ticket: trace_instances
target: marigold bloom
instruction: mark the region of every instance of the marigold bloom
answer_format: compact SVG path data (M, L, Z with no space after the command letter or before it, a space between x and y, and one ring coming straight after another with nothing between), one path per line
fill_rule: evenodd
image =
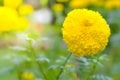
M18 7L22 2L22 0L3 0L4 2L4 6L16 9L17 7L18 9Z
M59 3L57 3L52 6L54 7L52 7L55 12L59 12L63 11L64 7L64 5Z
M17 12L13 9L5 7L0 7L0 31L9 31L15 29L17 27L19 27L19 24Z
M70 7L73 8L83 8L87 7L89 3L88 2L87 0L71 0L69 4Z
M22 78L25 80L34 80L34 74L31 72L25 72L22 74Z
M98 53L98 52L103 50L106 46L108 42L108 39L110 35L110 30L109 26L103 17L97 12L91 10L83 9L76 9L72 11L71 11L66 18L63 25L62 32L63 34L63 38L65 42L68 46L68 50L77 56L85 56L92 55Z
M105 3L105 8L110 10L116 8L120 8L120 0L107 0Z
M28 15L32 13L34 9L33 8L31 5L27 4L23 5L22 5L18 8L19 14L23 16L24 15Z
M21 17L19 18L20 26L18 29L18 30L22 30L26 29L29 25L29 20L27 18Z

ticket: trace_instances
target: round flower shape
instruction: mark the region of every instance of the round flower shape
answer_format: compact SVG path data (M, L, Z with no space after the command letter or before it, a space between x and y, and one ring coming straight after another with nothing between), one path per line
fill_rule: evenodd
M21 5L18 9L18 11L21 16L28 15L32 13L34 9L32 5L26 4L25 5Z
M19 27L18 15L16 11L13 9L5 7L0 7L0 31L8 31L16 29L18 27Z
M92 55L98 53L98 52L103 50L106 46L108 42L108 39L110 35L110 30L109 26L105 20L98 12L90 10L84 9L76 9L72 11L68 13L68 14L64 22L62 30L63 36L63 38L65 42L68 46L68 50L74 54L74 55L79 56L85 56Z
M3 0L4 2L4 6L12 8L17 9L20 4L21 4L23 0Z
M57 4L54 4L52 8L53 8L53 11L58 12L62 12L64 9L64 5L59 3L55 3Z

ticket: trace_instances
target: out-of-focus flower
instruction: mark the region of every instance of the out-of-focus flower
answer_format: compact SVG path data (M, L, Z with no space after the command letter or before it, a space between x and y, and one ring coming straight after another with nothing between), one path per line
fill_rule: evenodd
M99 0L88 0L89 4L94 4Z
M37 23L41 23L46 24L47 22L47 24L52 22L52 14L51 10L47 9L40 9L42 10L35 11L33 14L33 16L35 20Z
M34 80L34 74L31 72L23 72L22 77L24 80Z
M74 71L72 74L72 77L75 79L77 79L77 75Z
M13 30L18 27L19 27L19 21L17 13L14 9L6 7L0 7L0 31L8 31Z
M26 29L29 25L29 22L27 18L21 17L19 19L20 24L19 22L20 26L18 29L18 30L22 30Z
M66 68L70 68L73 67L73 64L68 64L64 67Z
M42 32L44 29L43 25L39 23L37 23L34 28L35 28L36 31Z
M110 35L110 30L109 26L103 17L97 12L91 10L83 9L76 9L72 11L71 11L66 18L64 22L62 30L63 36L63 38L65 42L68 46L68 50L77 56L85 56L92 55L98 53L98 52L103 50L106 46L108 42L108 39Z
M103 7L104 5L105 0L94 0L92 4L96 6L98 6Z
M61 3L69 1L67 0L56 0L57 2L61 2Z
M70 7L73 8L84 8L88 6L88 1L86 0L71 0L69 4Z
M4 6L16 9L17 7L18 9L18 7L22 2L22 0L3 0L4 2Z
M110 10L116 8L120 8L120 0L107 0L105 3L105 8Z
M59 3L57 3L52 6L54 7L52 7L55 12L62 12L64 9L64 5Z
M28 4L23 4L25 5L21 5L18 9L19 14L23 16L24 15L28 15L32 13L34 9L33 8L32 6Z

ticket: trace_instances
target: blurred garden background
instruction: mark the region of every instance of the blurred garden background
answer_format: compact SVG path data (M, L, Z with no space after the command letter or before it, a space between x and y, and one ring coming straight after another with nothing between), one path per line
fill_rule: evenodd
M120 80L120 0L0 0L0 80L58 80L59 76L61 78L59 80L86 80L87 75L89 75L91 68L95 62L97 66L91 80ZM64 42L62 36L61 30L63 26L63 22L65 18L67 15L67 13L76 8L81 8L79 9L86 8L94 11L98 11L105 19L109 25L111 30L111 34L108 45L107 46L105 50L100 55L99 60L93 59L92 60L90 56L86 57L77 57L73 55L72 56L65 65L66 66L62 66L70 52L67 49L67 47ZM64 70L60 76L59 75L61 69Z

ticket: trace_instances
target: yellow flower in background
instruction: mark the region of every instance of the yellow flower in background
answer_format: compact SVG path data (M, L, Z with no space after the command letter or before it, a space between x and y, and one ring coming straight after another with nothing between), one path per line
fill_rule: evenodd
M52 9L56 12L62 12L64 9L64 5L59 3L57 3L53 5Z
M105 0L97 0L93 3L96 7L97 6L103 7L105 2Z
M25 72L22 74L22 78L25 80L34 80L34 74L31 72Z
M99 0L88 0L89 4L94 4Z
M3 0L4 2L4 6L16 9L17 7L18 9L18 7L22 2L22 0Z
M84 8L88 6L88 1L86 0L71 0L69 4L70 7L73 8Z
M69 0L55 0L58 2L67 2Z
M21 17L19 19L20 28L19 26L18 30L22 30L26 29L29 25L29 20L27 18Z
M28 15L32 13L34 9L31 5L27 4L23 4L25 5L21 5L18 9L19 14L23 16L24 15Z
M77 79L77 75L74 71L72 74L72 77L75 79Z
M70 68L74 66L73 64L68 64L64 67L66 68Z
M63 38L65 42L68 46L68 50L74 54L74 55L79 56L85 56L92 55L98 53L98 52L103 50L106 46L108 42L108 39L110 35L110 30L109 26L103 17L97 12L91 10L83 9L76 9L74 10L69 13L68 14L63 24L62 32L63 36Z
M8 31L13 30L17 27L19 27L19 22L17 13L14 9L5 7L0 7L0 31Z
M110 10L116 8L120 8L120 0L107 0L105 3L105 8Z

